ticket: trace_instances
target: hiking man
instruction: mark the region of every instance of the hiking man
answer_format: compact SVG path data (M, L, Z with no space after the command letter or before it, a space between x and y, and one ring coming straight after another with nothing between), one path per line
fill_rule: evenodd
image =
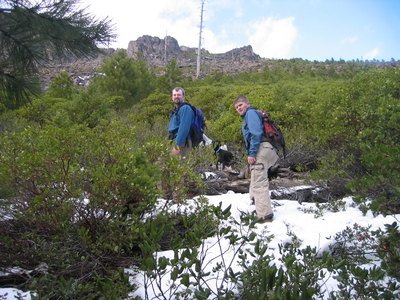
M192 146L192 141L189 133L194 119L194 112L190 105L184 105L186 95L184 89L180 87L175 87L172 91L172 101L175 103L175 107L171 114L170 118L170 122L168 130L170 140L175 140L175 145L173 149L172 148L172 153L176 155L180 154L183 157L187 157Z
M241 116L243 118L242 129L242 133L244 138L246 150L248 156L247 159L251 172L251 180L249 190L250 199L255 202L257 216L264 222L272 222L273 214L269 193L269 188L268 169L276 163L279 157L274 148L269 142L267 142L264 133L264 128L259 111L250 106L250 102L246 96L239 96L234 100L233 104L236 110Z

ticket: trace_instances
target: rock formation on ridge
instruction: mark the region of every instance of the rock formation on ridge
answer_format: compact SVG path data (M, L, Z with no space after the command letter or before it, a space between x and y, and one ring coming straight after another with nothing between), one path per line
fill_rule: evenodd
M176 59L178 65L183 71L184 76L195 76L197 59L197 48L184 46L179 46L178 42L175 38L168 36L163 39L145 35L134 41L130 41L126 50L129 57L137 58L140 52L150 67L156 69L161 69L172 59ZM251 46L247 45L240 48L233 49L225 53L215 54L211 54L206 49L201 49L201 68L200 77L204 77L216 73L223 73L233 75L246 71L261 71L267 60L254 53ZM62 71L67 71L76 84L81 85L87 85L96 74L104 59L114 54L116 50L112 48L104 49L103 53L92 59L66 59L48 66L47 70L43 70L40 75L42 82L42 86L46 90L54 78ZM158 74L157 75L163 74L161 70Z

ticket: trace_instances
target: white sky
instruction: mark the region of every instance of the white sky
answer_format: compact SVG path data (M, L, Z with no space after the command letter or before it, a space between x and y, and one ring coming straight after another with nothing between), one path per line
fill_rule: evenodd
M299 58L323 61L327 59L343 60L361 59L396 60L400 59L400 1L395 0L218 0L208 0L204 2L202 47L213 53L221 53L251 44L255 53L265 58ZM89 6L88 11L100 18L108 17L114 21L119 35L117 42L110 46L117 48L128 48L128 43L144 35L148 35L163 38L167 35L174 37L180 46L197 47L199 43L199 33L201 0L157 0L135 1L115 0L111 1L101 0L82 0L82 6Z

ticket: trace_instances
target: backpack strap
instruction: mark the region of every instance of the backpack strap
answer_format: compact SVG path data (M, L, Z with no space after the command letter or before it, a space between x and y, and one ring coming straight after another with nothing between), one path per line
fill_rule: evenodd
M261 125L263 126L262 121L262 117L258 109L252 106L250 106L246 112L244 116L242 116L245 123L245 127L248 128L248 123L246 117L247 114L249 110L253 110L257 111L257 112L260 116L261 121ZM248 139L246 142L246 150L249 150L250 145L250 141ZM260 141L260 143L264 141L264 134L262 134ZM248 116L247 117L248 119Z
M182 103L173 109L170 114L170 119L174 113L177 117L179 117L178 112L181 107L185 105L189 105L192 109L194 114L194 119L196 116L196 111L195 107L190 104L191 103L184 102Z
M194 113L194 118L196 115L196 110L194 106L187 102L184 102L179 106L178 111L180 108L181 107L185 105L189 105L192 109Z

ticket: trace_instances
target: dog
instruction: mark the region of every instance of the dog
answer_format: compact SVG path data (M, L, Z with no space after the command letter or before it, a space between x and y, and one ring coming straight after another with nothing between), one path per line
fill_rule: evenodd
M218 171L219 167L219 164L222 164L222 170L224 170L226 166L231 166L233 163L233 156L232 152L228 151L227 149L220 145L220 142L215 142L216 146L214 147L214 151L215 155L218 155L218 159L216 163L216 167Z

